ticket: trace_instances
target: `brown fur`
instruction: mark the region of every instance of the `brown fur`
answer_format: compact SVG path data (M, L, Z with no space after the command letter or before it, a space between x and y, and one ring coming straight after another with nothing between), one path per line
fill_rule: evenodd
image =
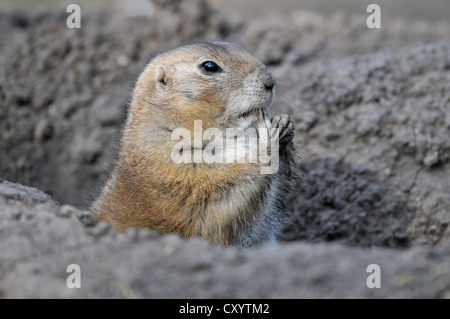
M214 243L229 245L248 246L268 240L269 235L265 234L279 216L279 205L283 195L283 188L292 175L293 158L291 138L280 149L280 169L275 175L261 175L260 164L240 163L226 164L208 163L176 164L171 160L171 149L178 141L171 141L171 132L178 127L188 128L192 135L194 120L202 120L203 130L210 127L225 128L235 125L237 110L230 108L230 95L243 89L243 79L249 74L255 74L255 81L272 77L264 66L238 45L226 42L201 42L173 49L159 55L150 63L137 82L124 131L118 161L109 181L93 207L93 211L99 219L107 221L120 233L129 227L150 228L164 234L175 232L185 238L201 236ZM223 66L223 73L214 77L204 75L195 68L203 60L216 60ZM282 193L276 193L273 207L267 207L271 191L275 192L275 179L280 186ZM236 105L245 105L248 94L237 95ZM256 94L267 94L255 90Z

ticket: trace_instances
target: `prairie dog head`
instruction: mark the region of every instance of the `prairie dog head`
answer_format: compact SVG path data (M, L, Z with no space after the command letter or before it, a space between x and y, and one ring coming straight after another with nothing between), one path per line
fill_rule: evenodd
M154 58L149 64L141 75L137 83L132 104L133 113L141 115L139 121L142 125L143 115L152 124L162 126L168 130L172 130L177 127L192 128L194 120L203 120L203 128L212 127L224 128L229 127L239 127L245 129L256 123L260 109L264 110L272 103L275 87L275 79L265 66L239 45L223 41L209 41L189 44L168 50ZM132 118L128 119L133 122Z

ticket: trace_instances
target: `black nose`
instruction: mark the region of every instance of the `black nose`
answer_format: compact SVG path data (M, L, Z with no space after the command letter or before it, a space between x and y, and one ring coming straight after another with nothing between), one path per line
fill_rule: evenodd
M276 83L275 78L270 74L265 74L263 79L263 83L266 89L268 90L272 90L274 87Z

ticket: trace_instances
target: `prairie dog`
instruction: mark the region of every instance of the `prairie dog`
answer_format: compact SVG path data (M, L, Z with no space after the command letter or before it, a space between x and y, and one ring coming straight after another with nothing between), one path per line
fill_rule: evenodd
M295 175L295 154L293 148L293 123L285 113L268 119L267 108L272 103L276 83L275 79L265 66L238 44L224 41L205 41L186 44L166 51L154 57L137 80L122 137L118 159L110 178L92 208L98 219L106 221L117 231L121 232L129 227L150 228L164 234L175 232L184 238L203 237L213 243L229 246L247 247L274 240L281 215L282 202L290 181ZM195 121L201 120L202 133L210 127L225 131L229 128L254 129L259 142L265 131L278 131L277 139L279 146L278 170L270 174L261 174L261 168L268 165L258 162L208 163L204 162L176 163L173 159L173 151L180 140L173 139L174 131L182 127L194 136L196 128ZM199 145L194 141L188 152L200 151L205 148L205 143Z

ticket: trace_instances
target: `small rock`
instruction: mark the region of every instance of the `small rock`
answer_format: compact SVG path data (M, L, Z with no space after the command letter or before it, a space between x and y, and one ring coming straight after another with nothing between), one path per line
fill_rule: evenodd
M123 55L119 55L116 59L116 62L118 66L125 67L129 65L130 63L130 58L129 60L128 56L121 54Z
M38 142L41 142L50 139L54 134L54 128L51 122L47 119L43 119L38 122L35 127L34 134L34 140Z
M65 217L68 218L72 216L72 215L77 213L77 209L72 206L68 205L62 205L58 211L57 210L57 215L61 217Z
M423 164L427 167L429 168L434 166L438 164L439 162L439 152L435 151L436 152L429 152L423 159Z

